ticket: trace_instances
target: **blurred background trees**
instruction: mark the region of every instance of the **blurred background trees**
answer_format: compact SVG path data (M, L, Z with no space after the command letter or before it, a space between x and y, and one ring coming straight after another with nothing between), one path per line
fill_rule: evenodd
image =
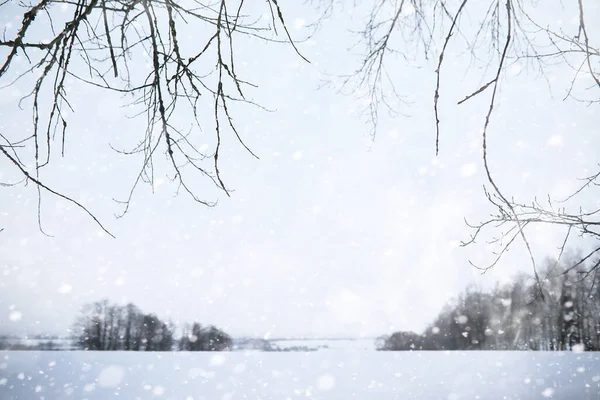
M541 271L545 301L536 301L539 288L535 279L531 276L523 273L518 275L509 283L498 285L489 292L471 285L453 301L447 304L430 326L421 334L400 331L379 339L377 347L381 350L577 350L600 351L600 287L595 277L586 280L586 266L582 265L577 268L569 268L570 263L561 264L548 261Z
M145 314L135 305L130 303L124 306L109 303L107 299L102 300L82 306L81 313L77 318L74 327L79 347L86 350L112 351L116 350L135 351L169 351L173 350L196 351L223 351L231 348L231 337L221 330L213 326L208 326L203 329L199 323L193 323L191 330L185 328L179 341L175 337L176 326L170 321L163 321L154 314Z
M184 351L223 351L231 348L232 344L232 339L229 335L213 326L203 327L195 321L190 328L188 324L184 329L179 344L179 350Z

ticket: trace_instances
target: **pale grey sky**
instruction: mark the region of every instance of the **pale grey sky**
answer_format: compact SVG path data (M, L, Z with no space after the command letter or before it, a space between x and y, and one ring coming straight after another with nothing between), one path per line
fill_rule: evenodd
M484 244L464 249L456 245L470 235L463 218L476 221L492 211L482 192L481 130L489 97L483 96L458 107L455 102L481 85L484 78L477 64L467 71L469 59L461 55L446 64L441 96L441 153L434 158L435 128L433 121L434 61L421 61L417 68L393 63L393 75L412 105L402 110L410 116L391 118L382 111L377 136L371 143L357 98L339 95L329 88L317 90L324 73L348 73L359 59L347 50L356 38L347 30L358 23L342 11L310 40L297 46L313 63L306 64L287 47L251 42L240 48L238 71L260 86L252 97L277 112L269 113L243 106L234 113L247 144L262 158L258 161L242 151L228 132L220 168L227 185L235 190L230 198L207 185L201 195L208 200L219 199L218 207L205 208L182 194L177 197L164 169L158 174L154 195L146 185L137 190L130 212L120 220L113 218L121 209L111 198L125 199L141 160L114 153L108 145L127 146L143 133L144 119L127 120L121 107L125 100L72 82L75 114L70 117L65 159L58 159L41 175L50 184L86 204L117 237L109 238L82 212L47 194L43 198L43 223L51 239L38 232L36 220L36 192L32 186L0 189L0 274L0 330L14 333L37 332L65 333L82 304L105 296L117 302L130 301L162 317L215 324L236 335L309 336L379 335L397 329L421 330L450 298L472 281L486 286L529 266L522 248L517 246L497 268L482 277L467 261L490 261L490 250ZM600 138L596 108L562 99L573 72L563 67L547 70L554 90L519 63L511 67L504 81L490 130L490 163L500 185L506 192L525 200L548 194L563 195L596 166ZM0 91L0 131L9 137L30 126L30 110L18 111L15 104L19 87ZM555 255L559 243L556 231L530 231L535 254L539 257ZM314 17L308 5L288 8L288 20L298 38L306 33L301 23ZM18 175L5 160L0 160L0 180L10 180ZM19 22L8 15L0 15L0 25Z

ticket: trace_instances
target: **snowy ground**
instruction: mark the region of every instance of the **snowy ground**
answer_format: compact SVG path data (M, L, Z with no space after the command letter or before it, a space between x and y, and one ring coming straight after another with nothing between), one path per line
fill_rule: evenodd
M323 350L327 349L336 350L375 350L375 338L368 338L364 339L279 339L271 340L272 344L281 349L296 348L300 348L305 347L310 349Z
M409 352L327 351L278 353L264 352L194 353L74 352L10 352L0 352L0 399L77 399L100 400L115 398L132 399L271 399L275 400L296 399L476 399L600 399L600 353L494 352Z

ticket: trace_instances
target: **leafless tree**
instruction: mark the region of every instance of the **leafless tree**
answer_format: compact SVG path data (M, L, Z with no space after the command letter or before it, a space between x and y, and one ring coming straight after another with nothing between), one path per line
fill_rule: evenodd
M535 350L566 351L575 350L598 351L600 347L600 329L598 286L595 279L584 280L577 276L589 267L585 265L575 270L567 266L575 261L569 261L570 255L565 257L564 264L550 259L540 265L540 274L546 276L544 288L546 302L534 301L539 295L536 281L529 274L521 273L507 283L499 284L491 291L485 291L473 286L468 287L455 299L446 304L431 324L419 335L412 332L398 332L379 341L378 348L384 350Z
M75 106L69 103L65 79L71 77L91 85L133 97L147 119L147 128L138 146L124 153L141 155L141 168L123 205L125 214L138 183L154 181L154 161L158 151L163 152L171 166L173 180L197 202L212 205L189 184L188 172L197 172L228 194L219 170L221 141L225 126L253 156L234 126L231 108L236 103L255 105L244 93L253 85L237 74L234 41L241 37L255 37L278 43L277 33L299 53L286 27L283 10L277 0L268 0L263 3L272 17L268 23L245 13L248 7L244 0L183 1L161 0L42 0L36 3L25 4L21 24L11 36L4 35L0 43L4 60L0 65L0 82L6 82L17 55L26 57L32 68L15 77L35 76L28 98L33 108L33 134L20 138L1 136L0 152L20 173L25 183L36 184L40 200L42 191L49 192L77 205L93 216L82 204L44 184L39 172L51 161L51 150L57 141L61 154L65 151L67 122L62 114ZM558 63L572 68L571 84L565 98L596 106L600 100L595 89L600 88L600 51L590 36L588 27L598 25L598 15L585 12L591 0L552 1L552 6L564 7L565 18L573 17L579 22L574 27L562 26L556 21L546 21L544 10L549 4L530 0L377 0L348 2L340 0L310 0L322 13L315 26L334 14L338 8L366 4L372 10L358 33L356 48L362 50L362 60L353 72L342 77L340 88L364 98L365 112L374 134L382 107L392 114L403 112L402 76L396 76L389 66L391 58L433 60L435 67L435 89L432 94L432 143L437 154L442 148L444 122L439 113L445 94L441 89L450 47L459 41L468 51L455 57L469 57L472 62L487 63L479 86L466 93L458 105L475 98L485 99L488 105L481 124L482 161L487 179L485 195L497 212L481 223L472 225L475 233L464 245L475 243L487 230L496 237L492 242L498 246L494 259L483 270L494 266L515 242L522 242L527 250L542 297L541 283L527 230L534 225L559 226L566 230L558 259L572 237L598 238L598 210L569 209L563 200L573 203L581 193L598 188L600 172L585 179L581 188L567 199L550 199L546 202L518 203L496 183L488 161L488 136L493 126L494 111L499 101L497 94L508 67L517 61L543 72L547 66ZM196 117L196 132L200 126L197 110L201 95L209 95L212 104L215 141L213 153L198 151L192 133L174 125L174 110L186 110ZM177 35L191 24L207 29L199 48L185 49ZM131 60L148 55L150 69L139 82L133 77ZM55 101L42 124L39 105L42 88L48 86ZM35 24L50 26L52 39L40 42L29 38ZM19 155L33 145L35 166L29 169ZM576 262L573 268L597 256L600 246ZM580 76L590 77L594 87L581 88ZM57 21L56 7L66 7L63 20ZM211 65L210 73L201 73L203 61ZM599 263L592 263L590 274L598 269Z
M529 0L374 0L369 17L358 34L357 47L363 55L358 66L353 72L333 81L339 89L362 97L366 106L363 110L371 127L371 133L375 134L381 108L393 113L400 112L405 99L400 93L404 78L393 72L394 59L410 61L420 58L435 61L435 89L432 95L432 106L435 117L432 122L432 135L436 156L442 147L443 127L439 111L444 96L440 83L444 77L444 67L452 55L447 55L447 48L456 42L467 51L454 56L485 64L481 78L482 85L468 93L458 102L458 106L476 97L488 102L487 112L482 117L481 142L483 167L486 173L487 182L484 193L496 212L479 224L470 224L474 235L462 245L470 245L481 239L485 231L493 236L492 243L498 246L490 263L484 267L477 266L484 271L496 265L509 248L519 241L525 244L539 289L539 295L543 298L542 282L528 237L528 229L536 225L560 226L564 228L565 236L558 255L559 262L569 239L577 235L583 238L599 239L600 209L584 210L576 205L572 209L568 208L580 193L592 191L600 185L600 171L584 179L581 187L566 199L550 199L543 203L535 200L530 204L519 203L506 193L496 182L488 160L488 137L493 125L494 111L499 101L497 94L508 67L519 61L543 75L547 67L557 64L566 65L573 71L565 98L595 106L599 104L600 72L600 48L592 42L587 27L597 25L599 21L597 13L586 14L586 5L593 6L593 2L582 0L569 2L551 1L553 7L561 7L564 21L574 17L578 22L571 30L557 21L543 20L549 3ZM591 258L599 260L600 245L576 261L571 268L577 268ZM321 0L321 6L329 13L343 2L336 0ZM591 77L592 87L581 87L579 77ZM600 261L592 263L588 275L598 270Z
M38 223L42 230L40 211L42 193L46 192L72 203L86 212L105 232L110 233L85 205L47 185L40 175L44 167L51 163L55 152L65 155L68 132L67 113L77 110L77 105L70 102L68 79L74 79L89 85L130 97L132 103L147 120L146 129L135 148L117 150L124 154L140 156L141 167L123 204L121 216L126 213L135 190L141 182L153 185L157 155L163 153L170 165L172 180L197 202L207 206L215 205L190 184L199 176L210 181L229 196L229 192L220 173L219 162L223 135L230 132L252 156L257 157L245 144L236 127L231 109L237 102L260 107L245 94L254 85L238 74L235 54L236 42L243 37L290 44L302 58L290 36L278 0L263 1L263 11L255 6L249 13L249 2L244 0L40 0L19 3L23 13L20 25L0 38L0 82L4 88L21 81L31 89L18 105L30 103L33 115L31 132L26 134L0 132L0 154L23 177L22 181L2 184L33 183L38 190ZM206 152L200 151L197 137L201 126L212 125L215 146ZM195 127L188 129L175 123L177 112L194 117ZM200 121L198 110L209 105L213 110L212 121ZM179 38L190 33L193 28L195 47ZM15 62L18 58L26 58L29 68L22 71ZM1 10L16 5L14 1L0 1ZM147 60L148 70L139 71L139 60ZM39 41L40 31L50 39ZM261 19L262 13L268 13L270 20Z

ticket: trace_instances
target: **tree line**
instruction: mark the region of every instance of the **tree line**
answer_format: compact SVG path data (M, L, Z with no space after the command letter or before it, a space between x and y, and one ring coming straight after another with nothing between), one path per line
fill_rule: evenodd
M223 351L231 348L232 340L228 334L212 325L204 327L195 321L190 329L187 324L178 340L175 335L176 327L172 321L163 321L154 314L143 313L138 307L131 303L124 306L110 303L107 299L84 305L74 324L78 347L84 350L111 351L121 350L126 351L171 351L175 350L192 351Z
M581 263L577 264L548 261L538 273L541 279L541 286L533 276L521 272L509 283L495 286L492 290L486 291L472 285L444 307L434 321L420 334L409 331L401 331L379 338L377 345L378 350L551 350L600 351L600 286L597 280L597 268Z

